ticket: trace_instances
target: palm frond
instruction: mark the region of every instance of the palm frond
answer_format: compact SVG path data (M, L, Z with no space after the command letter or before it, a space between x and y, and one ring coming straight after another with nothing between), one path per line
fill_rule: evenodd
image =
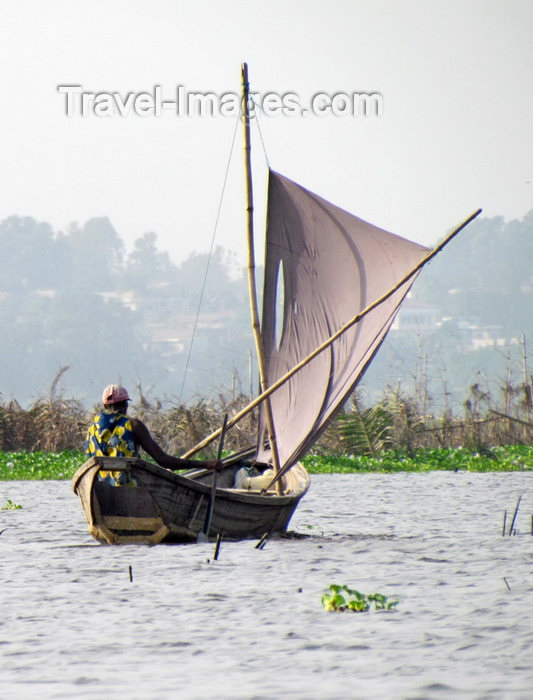
M359 455L374 456L391 446L392 415L380 404L362 411L359 407L357 400L354 400L351 409L347 412L339 415L340 431L341 439L346 451Z

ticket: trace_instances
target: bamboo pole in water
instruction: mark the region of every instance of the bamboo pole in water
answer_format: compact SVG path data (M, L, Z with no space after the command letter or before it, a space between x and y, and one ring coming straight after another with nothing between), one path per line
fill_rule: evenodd
M247 235L248 259L248 281L252 326L257 353L261 390L263 394L267 389L265 358L260 326L255 275L254 229L253 214L253 189L251 169L251 153L248 70L247 64L243 63L241 68L242 86L242 109L244 144L245 183L246 191ZM279 474L279 456L270 399L266 399L264 406L268 433L275 474ZM281 484L277 481L277 491L281 494Z
M336 340L365 316L391 296L417 273L433 258L464 228L481 213L482 209L478 209L449 234L437 247L429 252L415 267L387 292L356 315L314 351L296 365L232 418L228 423L228 428L234 425L246 415L285 383L319 354L329 347ZM186 453L183 457L187 458L215 440L220 433L220 428Z

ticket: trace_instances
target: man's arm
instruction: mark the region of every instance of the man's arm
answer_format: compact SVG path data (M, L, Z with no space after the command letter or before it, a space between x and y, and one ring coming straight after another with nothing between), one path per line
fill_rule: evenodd
M140 419L132 418L130 421L132 426L132 430L136 441L160 466L173 470L200 467L198 468L214 469L218 470L222 468L222 463L217 460L206 461L183 459L172 456L163 451L152 437L146 425Z

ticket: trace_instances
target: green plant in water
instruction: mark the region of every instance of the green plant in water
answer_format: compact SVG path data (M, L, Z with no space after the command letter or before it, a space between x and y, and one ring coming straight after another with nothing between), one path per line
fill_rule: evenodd
M22 505L16 504L8 498L5 505L2 508L2 510L13 510L22 509Z
M397 599L390 600L387 596L377 593L367 595L348 587L335 584L331 584L327 592L323 594L321 600L325 610L328 612L344 612L348 611L357 612L368 612L373 606L374 610L394 610L400 601Z

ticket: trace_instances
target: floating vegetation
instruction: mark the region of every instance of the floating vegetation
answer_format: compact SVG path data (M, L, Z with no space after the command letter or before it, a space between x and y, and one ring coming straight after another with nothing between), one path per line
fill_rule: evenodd
M66 450L58 453L48 452L0 452L0 480L20 481L25 480L50 480L71 479L78 467L87 459L81 451Z
M490 455L471 452L464 448L423 448L416 450L411 458L399 450L383 452L374 457L357 455L309 455L302 460L304 465L311 474L360 473L426 472L440 470L463 472L528 471L533 470L533 447L520 445L501 447L492 447ZM87 457L79 450L65 450L61 452L0 452L0 481L15 480L69 480Z
M5 504L2 508L3 511L10 510L15 510L22 509L22 505L17 504L12 501L8 499Z
M372 609L377 610L394 610L400 601L397 599L390 600L387 596L377 593L367 595L343 585L331 584L327 592L323 594L321 600L325 610L328 612L367 612Z
M392 450L379 453L375 456L349 455L344 456L332 455L308 455L303 461L305 467L311 474L324 473L350 473L359 472L363 473L426 472L440 470L462 472L491 472L500 471L504 472L533 470L533 447L524 445L510 445L508 446L495 446L488 452L473 452L463 447L451 448L418 448L410 457L406 452L399 450Z

